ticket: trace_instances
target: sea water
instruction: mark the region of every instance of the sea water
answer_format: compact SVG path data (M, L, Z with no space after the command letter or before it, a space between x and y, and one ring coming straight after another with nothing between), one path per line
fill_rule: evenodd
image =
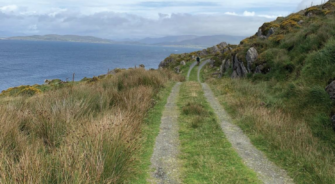
M200 49L192 48L180 48L156 46L125 45L119 44L106 44L84 43L60 42L22 41L0 40L0 92L5 89L21 85L43 84L45 79L60 79L64 81L68 80L72 80L73 73L75 73L75 81L80 80L85 77L91 77L106 74L109 69L120 68L128 68L137 66L141 64L145 65L146 69L153 68L157 69L160 62L171 54L187 53Z

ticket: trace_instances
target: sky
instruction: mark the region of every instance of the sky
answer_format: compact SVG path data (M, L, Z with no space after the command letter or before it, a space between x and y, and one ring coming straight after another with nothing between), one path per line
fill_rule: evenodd
M93 36L117 40L130 38L131 39L137 39L147 37L157 37L181 35L196 35L200 36L213 35L250 36L255 33L262 24L273 20L280 16L286 16L292 13L313 5L319 4L324 0L214 0L116 0L28 0L0 0L0 37L32 35L57 34L63 35L68 34Z

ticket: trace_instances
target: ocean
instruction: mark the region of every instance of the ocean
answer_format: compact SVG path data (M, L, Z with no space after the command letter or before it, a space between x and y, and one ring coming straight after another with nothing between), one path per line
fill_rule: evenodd
M106 74L108 69L121 68L128 68L144 64L147 69L153 68L157 69L160 62L173 53L176 54L192 52L198 50L197 48L182 48L155 46L123 45L117 44L74 43L70 42L54 42L22 41L0 40L0 92L8 88L23 85L43 84L45 79L51 79L72 80L73 73L75 73L75 80L78 81L85 77L91 77Z

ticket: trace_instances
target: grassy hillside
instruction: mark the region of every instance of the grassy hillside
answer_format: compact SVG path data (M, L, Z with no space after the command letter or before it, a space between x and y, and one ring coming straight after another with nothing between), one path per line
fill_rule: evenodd
M155 99L161 90L166 87L168 81L184 79L168 71L161 70L153 71L146 71L140 68L120 71L113 75L107 75L103 77L90 79L74 84L54 81L47 85L31 87L25 86L4 91L0 97L0 183L122 183L136 172L133 168L141 147L141 137L144 120L149 109L155 105Z
M213 60L212 66L207 66L203 72L206 82L210 84L221 103L227 108L237 124L246 132L256 146L267 154L270 159L288 171L291 177L298 183L333 183L335 179L335 134L332 127L331 117L335 114L335 103L325 90L326 86L335 79L335 1L331 0L323 5L311 7L305 10L290 15L286 17L280 17L272 22L264 23L260 28L260 32L242 41L239 45L215 46L206 50L182 55L173 55L166 59L162 66L173 68L179 65L180 61L190 61L195 56L208 57ZM248 52L253 46L258 54L254 61L248 63ZM220 73L221 79L214 77L213 73ZM269 31L274 33L268 35Z

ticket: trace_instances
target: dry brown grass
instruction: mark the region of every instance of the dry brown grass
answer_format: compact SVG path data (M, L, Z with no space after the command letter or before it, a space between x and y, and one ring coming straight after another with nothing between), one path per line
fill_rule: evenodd
M183 80L169 71L146 71L142 69L124 71L92 83L83 83L76 85L72 88L67 88L36 95L29 98L19 97L10 99L6 98L0 105L0 183L122 183L127 176L132 173L132 165L135 153L139 146L139 136L141 132L141 125L148 109L152 107L155 94L163 87L168 80Z
M254 144L258 145L267 155L277 163L289 171L290 175L294 178L297 183L332 183L335 179L335 159L334 150L317 137L314 136L311 128L304 118L295 118L293 117L296 110L290 109L282 109L278 107L268 107L262 99L266 94L265 89L260 86L256 87L247 81L243 80L234 81L229 79L224 79L219 81L211 80L212 86L221 103L225 104L233 114L235 120L247 133L252 139Z

